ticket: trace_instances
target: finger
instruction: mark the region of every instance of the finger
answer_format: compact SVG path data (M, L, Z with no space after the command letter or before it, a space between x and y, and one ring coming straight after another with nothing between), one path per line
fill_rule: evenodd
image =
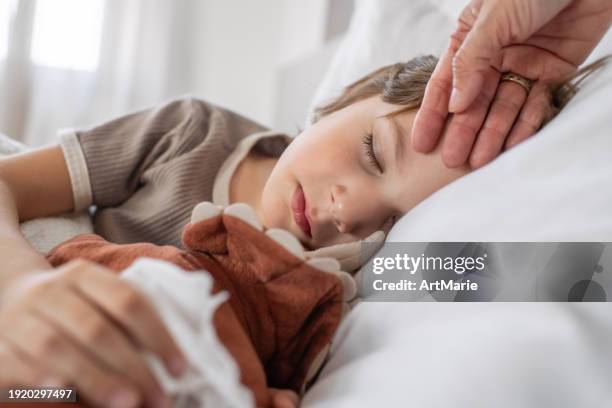
M135 407L139 402L139 396L130 386L115 379L109 373L96 365L76 347L68 341L43 317L33 314L20 315L20 321L6 336L13 346L44 367L49 371L60 376L76 386L80 395L99 406Z
M458 48L452 60L452 90L448 110L453 113L462 112L469 108L475 100L481 93L482 88L485 84L490 67L498 57L501 45L497 36L490 34L498 31L498 19L491 17L492 2L487 2L476 7L470 4L463 10L459 19L459 27L455 35L463 40Z
M275 408L297 408L299 405L299 397L294 391L286 389L270 389L272 396L272 406Z
M501 152L504 142L510 131L527 97L527 90L520 85L509 81L505 81L500 83L484 124L478 135L473 149L470 156L470 166L473 168L478 168L488 163L496 157Z
M471 28L482 5L482 0L474 0L464 8L458 20L458 26L456 30L451 36L449 44L440 59L427 85L422 102L415 118L412 134L412 146L415 151L425 153L429 152L435 148L441 136L449 112L448 107L452 88L453 76L452 63L456 53Z
M136 385L149 401L150 406L161 403L169 404L161 388L141 354L128 340L120 330L109 321L104 319L102 313L75 292L67 289L53 304L36 304L35 309L59 327L81 347L85 348L88 352L107 364L111 369L127 377Z
M451 63L454 52L453 47L450 43L449 46L439 61L434 70L425 90L423 101L417 112L414 122L412 133L412 146L415 151L425 153L430 151L435 148L441 135L448 113L448 105L452 84L452 76Z
M91 273L85 279L83 274L75 273L74 280L79 291L98 307L100 307L121 325L139 346L151 351L163 361L169 371L177 376L183 373L187 365L185 358L151 303L147 299L143 294L126 282L119 279L113 274L109 273L104 269L91 268Z
M537 132L541 126L549 112L550 108L550 95L545 84L537 81L532 88L522 109L510 132L505 144L505 149L509 149L525 140Z
M500 75L497 71L489 67L485 80L485 85L482 89L479 95L468 109L462 112L454 114L448 125L442 147L442 159L448 168L458 167L464 165L471 151L477 134L480 130L496 91Z
M0 360L3 364L0 364L0 388L7 388L13 386L61 386L63 382L56 377L51 376L47 371L36 365L18 350L13 347L5 340L0 340Z

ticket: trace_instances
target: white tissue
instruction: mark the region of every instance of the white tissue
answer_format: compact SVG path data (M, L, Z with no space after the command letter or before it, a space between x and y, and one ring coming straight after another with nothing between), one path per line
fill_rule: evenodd
M122 273L122 277L146 293L187 358L189 363L189 369L181 378L176 379L169 374L157 357L149 353L147 359L167 394L175 397L175 408L206 407L219 407L238 408L254 406L254 400L251 392L241 384L239 367L219 339L213 325L212 318L218 306L228 298L226 292L212 295L213 279L206 271L186 272L174 265L167 262L142 257Z

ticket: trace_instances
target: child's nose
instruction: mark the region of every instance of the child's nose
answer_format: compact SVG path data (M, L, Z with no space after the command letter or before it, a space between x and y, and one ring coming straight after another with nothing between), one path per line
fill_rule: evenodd
M368 216L368 208L372 200L367 197L362 197L358 194L351 194L346 187L342 185L333 185L331 193L331 202L330 211L333 223L340 233L350 233L359 227L360 220L364 220L364 217Z

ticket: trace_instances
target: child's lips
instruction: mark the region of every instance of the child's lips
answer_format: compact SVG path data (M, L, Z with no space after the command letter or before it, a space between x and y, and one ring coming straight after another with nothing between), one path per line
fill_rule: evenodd
M307 204L302 187L299 183L292 197L291 204L292 211L294 220L296 224L304 233L308 238L312 238L311 231L311 227L310 222L306 214L307 212Z

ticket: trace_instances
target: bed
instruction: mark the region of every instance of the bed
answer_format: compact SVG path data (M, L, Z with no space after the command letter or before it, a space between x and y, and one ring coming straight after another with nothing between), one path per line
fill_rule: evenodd
M612 407L610 380L612 373L612 308L609 303L592 304L554 303L387 303L361 302L345 320L336 335L329 360L313 387L306 393L302 406L307 408L384 406L445 407L513 407ZM560 115L535 137L506 153L486 167L453 183L423 202L399 221L389 234L388 241L612 241L612 127L610 101L612 93L612 67L608 66L594 77ZM454 19L465 2L446 0L358 0L349 29L341 42L325 54L331 61L314 94L310 107L327 99L353 80L376 67L424 53L440 54L454 25ZM91 228L85 214L70 219L74 228L65 230L68 236ZM609 32L588 60L612 52L612 36ZM30 232L29 238L35 242L37 238ZM39 242L39 249L49 244Z

